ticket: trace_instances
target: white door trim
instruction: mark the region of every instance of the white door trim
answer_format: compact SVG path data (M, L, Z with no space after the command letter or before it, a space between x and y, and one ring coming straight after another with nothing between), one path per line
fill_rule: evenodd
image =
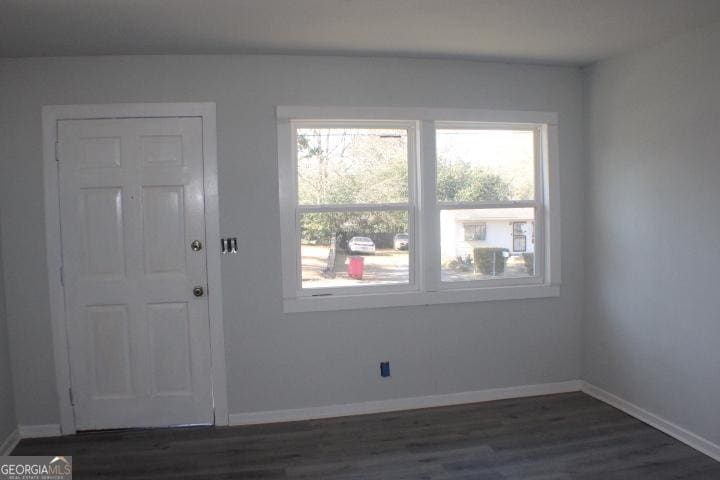
M206 231L208 290L212 368L212 382L215 425L228 425L227 385L223 322L220 258L219 208L217 166L216 103L141 103L134 104L78 105L44 106L42 110L46 245L52 332L55 367L59 405L61 434L68 435L76 432L73 409L70 396L70 370L66 326L64 291L61 279L62 254L59 203L58 166L56 160L57 122L63 120L110 118L177 117L198 117L202 119Z

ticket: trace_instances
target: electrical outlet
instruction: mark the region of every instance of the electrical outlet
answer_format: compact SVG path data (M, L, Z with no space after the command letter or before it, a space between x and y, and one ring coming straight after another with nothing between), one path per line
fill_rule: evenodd
M381 377L390 377L390 361L380 362L380 371Z

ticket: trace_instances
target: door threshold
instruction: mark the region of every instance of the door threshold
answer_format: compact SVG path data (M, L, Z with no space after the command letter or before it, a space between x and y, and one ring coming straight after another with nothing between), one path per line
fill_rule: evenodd
M88 435L114 433L129 433L147 431L167 430L178 429L203 429L212 428L216 425L202 423L200 424L185 424L166 426L130 427L120 428L97 429L79 430L75 433L78 435Z

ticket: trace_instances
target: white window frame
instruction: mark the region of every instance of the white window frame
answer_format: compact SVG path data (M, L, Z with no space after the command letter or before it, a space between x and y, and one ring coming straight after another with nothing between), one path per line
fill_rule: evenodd
M560 206L558 176L558 114L553 112L415 108L279 106L277 112L279 199L281 226L281 253L283 277L283 309L285 313L435 304L550 297L559 296L561 277ZM322 289L301 289L297 189L295 125L320 125L359 126L415 125L415 136L411 139L412 130L408 132L409 160L409 213L411 245L411 276L409 285L341 287ZM451 282L442 282L440 268L440 209L455 206L462 208L492 208L492 202L452 204L439 204L436 195L436 162L435 141L436 128L509 128L536 129L536 197L529 206L515 201L517 208L528 206L536 207L535 224L535 241L536 275L532 277ZM351 210L379 210L377 205L353 206ZM500 202L496 208L507 208L509 202Z

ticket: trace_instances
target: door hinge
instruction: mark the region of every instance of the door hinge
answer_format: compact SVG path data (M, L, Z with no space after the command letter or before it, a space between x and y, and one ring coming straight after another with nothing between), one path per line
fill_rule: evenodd
M59 162L60 156L59 150L60 150L59 146L59 142L56 141L55 144L55 158L56 162Z
M75 405L74 400L74 398L72 388L70 388L69 391L69 396L71 405L73 406Z

